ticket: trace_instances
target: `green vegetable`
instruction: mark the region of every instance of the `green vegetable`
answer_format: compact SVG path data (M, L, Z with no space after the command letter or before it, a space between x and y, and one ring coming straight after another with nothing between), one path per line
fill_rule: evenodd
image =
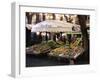
M50 39L47 43L47 45L51 47L52 49L56 48L57 45L55 41L51 40Z

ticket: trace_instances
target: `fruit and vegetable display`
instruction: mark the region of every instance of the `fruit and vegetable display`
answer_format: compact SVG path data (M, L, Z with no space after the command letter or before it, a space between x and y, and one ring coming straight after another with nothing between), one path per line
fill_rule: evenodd
M74 59L78 57L82 52L83 54L84 49L83 48L78 46L78 47L73 48L69 48L64 46L60 46L62 47L56 48L49 52L51 53L47 54L50 56L60 57L67 58L74 58Z
M36 54L44 53L49 52L53 49L60 47L62 45L64 45L64 43L60 41L61 42L56 42L52 40L47 41L49 42L41 42L43 43L33 45L33 53Z
M54 49L48 54L51 56L59 56L61 54L68 55L69 53L69 49L67 47L63 46L60 47L55 49Z
M59 47L52 50L50 52L48 55L50 56L54 56L68 58L77 58L82 52L83 54L84 49L82 48L83 47L78 44L81 42L81 39L79 38L77 39L72 43L70 45L70 47L69 47L62 42L58 41L60 42L56 42L58 46L59 44L60 46Z
M33 52L33 54L43 54L43 53L48 55L49 56L61 57L70 58L77 58L82 52L83 54L84 49L79 45L80 39L76 39L73 43L70 44L70 48L68 45L65 45L67 44L61 41L57 41L49 40L45 42L45 41L39 44L36 44L32 46Z

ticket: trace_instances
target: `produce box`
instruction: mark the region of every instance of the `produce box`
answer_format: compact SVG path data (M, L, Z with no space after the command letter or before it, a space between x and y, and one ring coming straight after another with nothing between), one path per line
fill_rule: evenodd
M60 58L66 58L75 59L84 52L84 49L81 47L80 46L72 48L68 48L64 46L57 48L51 51L48 55L50 56L54 56Z
M43 54L48 52L52 49L46 44L35 44L37 45L33 45L33 54Z

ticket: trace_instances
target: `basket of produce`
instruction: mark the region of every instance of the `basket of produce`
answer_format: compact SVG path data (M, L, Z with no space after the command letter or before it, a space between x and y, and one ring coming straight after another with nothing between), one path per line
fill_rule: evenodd
M33 45L33 54L44 54L48 52L50 52L51 48L46 44L43 43L39 44Z
M55 49L55 48L59 47L55 41L51 40L50 39L47 43L47 44L51 49Z
M75 46L77 47L72 48L70 52L70 58L76 59L76 58L84 52L84 49L80 46Z
M49 56L54 57L62 58L71 59L75 59L84 52L84 49L82 47L78 46L74 48L69 48L66 46L61 46L61 47L53 49L53 50L49 52L51 53L48 53Z
M61 46L61 47L53 49L54 50L50 51L49 55L48 53L49 56L53 56L57 57L62 54L67 55L69 54L69 49L66 47L65 46Z

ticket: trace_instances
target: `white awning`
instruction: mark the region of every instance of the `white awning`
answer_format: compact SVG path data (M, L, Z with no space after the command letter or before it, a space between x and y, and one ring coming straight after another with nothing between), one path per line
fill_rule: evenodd
M48 20L46 21L45 21L38 23L37 24L32 26L31 32L80 32L80 25L72 24L73 23L69 23L62 21L52 20ZM75 29L72 29L73 28Z

